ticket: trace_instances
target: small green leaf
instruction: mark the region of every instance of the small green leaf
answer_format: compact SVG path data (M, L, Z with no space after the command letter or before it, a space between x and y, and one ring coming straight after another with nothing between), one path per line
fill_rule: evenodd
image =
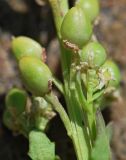
M94 148L92 150L91 156L91 160L110 160L111 155L110 150L109 138L108 136L107 129L105 127L104 121L102 116L100 112L97 115L98 131L98 135L95 142Z
M17 88L12 88L8 93L6 96L6 106L9 111L13 112L17 115L22 113L23 112L24 112L27 101L27 95L25 91Z
M29 151L28 155L33 159L31 160L55 160L55 147L54 143L50 142L50 141L47 136L43 133L38 131L31 131L29 135Z

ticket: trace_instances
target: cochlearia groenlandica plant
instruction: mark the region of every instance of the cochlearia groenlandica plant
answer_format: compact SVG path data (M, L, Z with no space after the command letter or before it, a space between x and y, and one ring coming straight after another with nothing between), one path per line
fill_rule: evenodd
M99 12L99 4L98 0L77 0L72 8L69 7L68 0L48 0L48 3L51 7L60 46L60 56L63 81L61 82L55 77L46 63L46 49L42 47L39 43L28 37L22 36L12 38L12 50L18 65L20 76L25 87L25 89L13 88L9 91L6 97L6 108L3 117L4 124L12 131L24 135L29 141L29 150L28 155L33 160L60 160L59 156L55 154L55 143L48 138L46 134L50 120L58 114L60 117L70 139L73 145L76 157L77 160L111 160L111 154L110 144L111 134L111 125L105 125L101 112L104 107L116 97L118 90L121 77L118 66L111 60L107 58L107 53L103 46L97 39L93 32L93 28L96 23ZM53 91L53 85L55 85L64 98L66 103L66 110Z

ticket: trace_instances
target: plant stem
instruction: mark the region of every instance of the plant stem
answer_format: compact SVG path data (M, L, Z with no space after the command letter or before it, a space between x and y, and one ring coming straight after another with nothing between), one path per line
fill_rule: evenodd
M87 105L89 109L87 113L87 117L89 125L90 135L91 133L92 146L93 144L93 143L96 137L96 123L95 112L93 104L93 102L88 102L88 105ZM89 99L89 101L92 97L92 94L88 91L87 95L87 99Z
M61 38L60 33L60 29L62 21L64 16L68 10L68 0L49 0L49 2L51 6L54 18L56 28L59 40Z
M88 160L89 158L89 146L86 130L83 125L84 125L84 117L82 109L79 103L78 98L76 93L76 89L71 89L71 98L70 100L71 104L70 108L71 106L71 113L72 111L71 118L72 122L73 120L73 125L75 129L74 128L73 135L73 141L75 144L74 146L78 160Z
M67 12L69 8L68 1L69 0L49 0L50 5L52 9L54 19L57 33L60 45L61 51L61 61L62 69L64 84L64 88L66 96L64 97L68 97L68 86L69 74L70 62L71 56L70 52L63 47L61 40L60 30L61 24L65 15Z
M83 105L83 108L86 112L88 110L87 106L87 102L86 98L83 93L81 83L81 76L79 71L76 75L76 87L78 94L79 99L82 105Z
M84 116L82 113L80 105L78 101L77 96L75 92L75 89L71 89L72 82L71 81L70 75L71 57L72 56L71 51L68 50L64 48L64 47L62 44L60 32L60 27L64 16L68 10L68 1L66 0L49 0L49 1L51 5L54 17L54 19L59 40L61 49L61 60L63 76L64 84L64 94L67 106L67 108L71 123L72 137L71 137L73 142L77 157L78 160L88 160L89 158L89 149L87 143L86 138L89 139L86 136L86 131L84 131L83 121L84 117ZM61 119L63 120L62 116L64 115L61 115ZM62 113L57 112L60 114ZM73 94L74 91L74 96ZM68 126L67 128L69 128ZM64 14L61 14L62 13Z
M53 77L53 82L60 92L64 95L64 90L63 85L57 78Z
M66 112L61 104L56 96L51 93L46 95L44 96L46 97L44 97L46 101L52 105L55 111L57 111L60 116L60 117L64 124L66 128L68 136L71 137L72 132L71 128L71 124L68 116Z
M68 0L49 0L49 2L51 6L53 14L55 24L58 37L60 45L61 51L61 62L63 74L64 83L65 87L65 90L69 89L68 88L68 75L69 65L68 67L69 62L68 62L70 59L70 55L69 51L66 50L63 46L61 40L60 29L63 19L69 8L68 5Z
M85 95L84 96L82 88L81 83L81 75L79 70L76 74L76 89L80 103L82 106L82 110L84 117L85 126L87 133L87 137L89 140L89 145L92 149L92 141L91 143L92 136L89 125L88 116L87 115L89 110L88 106L89 108Z
M94 72L93 70L89 70L87 74L87 109L88 107L87 117L89 126L89 130L91 134L92 142L92 146L93 144L93 143L96 137L96 121L95 112L96 114L94 106L93 101L91 101L93 98L93 87L94 83L93 85Z

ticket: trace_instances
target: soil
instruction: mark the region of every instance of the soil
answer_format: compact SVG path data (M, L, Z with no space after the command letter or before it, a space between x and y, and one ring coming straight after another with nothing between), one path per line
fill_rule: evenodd
M2 124L2 117L3 111L5 107L5 96L9 89L15 86L19 87L23 87L20 78L17 66L15 60L12 55L11 46L11 40L13 36L24 35L33 38L41 43L46 49L48 54L47 58L47 62L49 66L57 77L61 80L60 55L59 46L56 37L54 25L51 10L49 6L45 5L44 1L40 4L41 0L0 0L0 160L27 160L30 158L27 156L28 148L28 141L22 136L16 136ZM126 0L100 0L101 6L101 12L99 16L99 24L95 28L95 33L97 37L106 49L108 54L108 57L112 59L117 63L121 70L122 80L120 86L120 95L118 99L113 103L111 105L107 106L103 113L106 123L113 121L113 126L114 130L111 144L113 153L113 160L126 160L126 47L125 43L126 35ZM56 141L56 153L64 160L76 160L71 142L67 136L59 117L58 116L53 119L48 132L48 135L52 141ZM62 102L64 101L62 97L58 94ZM70 0L71 6L73 1Z

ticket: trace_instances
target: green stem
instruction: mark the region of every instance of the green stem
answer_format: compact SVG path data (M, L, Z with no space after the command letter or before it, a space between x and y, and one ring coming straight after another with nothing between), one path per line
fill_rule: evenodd
M70 90L71 81L70 80L70 74L71 56L71 51L68 50L64 48L64 47L62 44L60 32L60 27L64 16L68 10L68 1L66 0L49 0L49 1L51 5L54 17L54 19L58 36L61 48L61 60L63 76L64 84L64 94L67 106L67 107L71 122L72 135L72 139L76 153L78 160L88 160L89 156L89 149L88 149L83 128L83 118L81 110L79 104L76 99L78 97L72 97L72 90ZM74 99L76 103L74 105ZM58 113L60 114L59 111ZM62 119L62 114L61 117Z
M64 90L63 85L57 78L53 77L53 82L60 92L64 95Z
M67 12L69 8L68 1L69 0L49 0L50 5L52 9L54 19L57 33L61 49L61 62L63 75L64 83L64 88L66 96L64 97L68 97L68 86L69 74L70 60L71 55L68 50L65 49L62 44L61 39L60 30L61 24L65 15Z
M79 71L76 76L76 87L78 94L79 99L80 101L83 105L84 110L87 111L88 110L87 105L87 101L83 93L81 83L81 76Z
M91 99L91 102L95 101L97 99L102 97L105 91L103 88L101 91L99 91L93 95L93 99Z
M89 131L91 135L92 144L93 146L93 143L96 137L96 123L95 112L93 104L93 102L88 102L88 105L87 105L89 109L88 108L87 116L89 127ZM88 91L87 95L87 99L90 99L88 100L92 99L92 94Z
M84 117L82 109L79 103L78 98L76 93L76 89L71 89L71 100L70 98L71 106L71 111L72 113L71 118L73 121L74 130L73 133L73 141L75 145L74 146L78 160L88 160L89 158L89 149L90 151L89 146L88 139L86 131L86 127L85 129L83 125L84 121Z
M89 145L92 149L92 141L91 143L92 136L91 131L89 125L90 127L90 123L88 119L88 115L87 115L89 111L90 114L90 111L88 107L89 107L86 99L83 93L82 87L81 84L81 75L79 71L78 71L76 75L76 89L80 103L82 106L82 111L84 115L84 117L85 127L87 132L87 136L89 140Z
M63 75L65 92L66 92L68 98L68 85L69 73L70 59L71 55L70 55L69 51L64 48L61 41L60 29L61 25L62 22L64 17L68 10L69 9L68 0L49 0L50 5L52 9L54 19L57 33L60 44L61 50L61 60Z
M87 117L89 125L89 132L91 133L92 141L92 146L93 144L93 143L96 137L96 119L95 112L96 114L95 110L94 105L93 103L95 102L91 101L93 98L93 90L94 82L93 84L94 80L93 82L94 78L94 74L95 74L93 70L89 70L87 74L87 106L88 108Z
M51 93L46 95L44 96L46 97L44 97L46 101L52 105L55 111L57 111L60 116L60 117L66 128L68 136L71 137L72 132L71 125L69 118L66 112L56 96Z
M49 0L49 2L51 6L54 18L56 28L59 40L61 38L60 33L60 29L62 21L64 17L64 16L68 10L68 0Z
M74 136L73 139L74 146L78 160L88 160L89 158L90 147L89 144L89 139L87 133L86 126L84 126L85 124L85 115L82 108L82 105L79 100L79 96L76 89L76 72L71 66L70 73L70 80L69 84L70 84L69 88L70 92L70 97L69 101L70 103L70 107L68 107L68 109L70 108L70 118L73 123L74 130L73 131L74 134L72 135Z

